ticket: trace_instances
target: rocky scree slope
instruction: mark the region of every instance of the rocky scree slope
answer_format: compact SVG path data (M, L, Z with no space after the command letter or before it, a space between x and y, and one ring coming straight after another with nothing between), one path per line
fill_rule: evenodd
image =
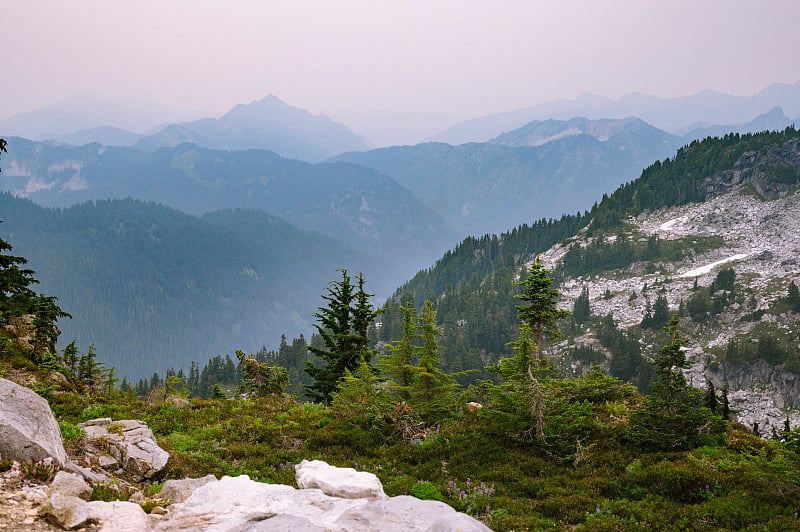
M789 192L788 187L769 181L760 168L767 164L750 152L733 169L710 176L701 184L710 194L719 194L709 201L646 212L629 219L624 233L586 237L587 231L544 252L541 259L550 268L556 269L572 245L588 246L596 237L612 241L621 238L641 243L654 236L663 241L680 241L686 247L681 261L638 261L620 269L600 271L577 277L567 277L561 285L563 307L569 309L584 289L588 290L592 315L611 315L622 330L638 330L647 309L659 295L666 296L671 312L679 312L696 292L710 286L721 269L731 268L735 271L737 297L720 313L706 320L682 319L683 334L689 337L688 354L693 366L685 372L693 386L704 388L708 379L719 389L729 386L731 405L738 413L739 420L751 426L757 423L763 428L780 430L786 417L794 427L800 422L800 374L786 369L786 364L775 364L759 358L747 361L729 361L724 349L733 340L757 341L752 331L763 326L787 338L795 355L799 349L800 314L779 306L791 282L800 283L800 194ZM589 345L606 352L597 339L596 332L590 328L583 334L564 341L560 346ZM639 341L651 357L659 348L645 333ZM795 142L785 148L796 157L799 143ZM570 360L571 369L578 370L580 364Z

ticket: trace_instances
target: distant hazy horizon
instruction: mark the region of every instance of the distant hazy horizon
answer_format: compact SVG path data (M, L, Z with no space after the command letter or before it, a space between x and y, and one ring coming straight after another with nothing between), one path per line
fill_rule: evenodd
M56 2L35 0L5 5L0 18L0 67L4 80L0 118L39 108L72 95L91 92L108 99L146 101L173 108L195 109L216 116L235 105L273 94L292 105L351 124L376 116L413 114L461 120L530 106L547 101L590 93L612 98L635 92L667 98L691 95L704 88L736 95L751 95L773 82L793 83L800 78L796 33L800 3L792 1L715 0L703 2L684 0L662 3L635 0L515 1L442 0L437 2L344 0L338 2L238 1L224 4L208 0Z

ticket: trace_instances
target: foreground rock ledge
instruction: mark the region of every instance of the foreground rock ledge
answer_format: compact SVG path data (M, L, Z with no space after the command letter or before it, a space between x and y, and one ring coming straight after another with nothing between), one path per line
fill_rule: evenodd
M0 457L18 461L33 461L50 459L62 468L66 463L67 459L58 425L46 400L31 390L6 379L0 378Z
M353 489L353 477L373 488L375 481L380 489L376 496L346 498L327 495L319 488L296 489L289 485L266 484L253 481L247 476L177 480L166 482L161 496L170 495L183 502L172 501L162 515L147 515L138 504L131 502L87 502L79 496L85 496L85 485L79 477L61 473L62 478L51 486L47 498L39 508L39 514L66 529L73 529L94 523L100 532L185 531L230 532L281 531L309 532L313 531L462 532L484 532L489 530L484 524L465 514L459 513L442 502L420 500L410 496L386 497L377 477L369 473L358 473L349 468L335 468L325 462L304 462L297 466L298 472L304 469L306 478L323 470L330 490L341 491L335 484L335 477L350 479L347 489Z
M297 490L291 486L257 483L244 476L228 477L200 486L183 504L173 504L170 508L169 519L156 525L156 530L168 531L187 530L223 531L322 530L330 531L447 532L482 532L490 530L486 525L465 514L459 513L442 502L420 500L410 496L355 498L332 497L315 488Z

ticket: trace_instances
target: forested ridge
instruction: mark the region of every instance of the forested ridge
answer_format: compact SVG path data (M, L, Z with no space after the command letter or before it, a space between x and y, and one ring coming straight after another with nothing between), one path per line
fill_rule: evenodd
M295 336L309 329L310 315L319 293L340 263L345 244L314 232L300 230L275 217L255 210L229 210L214 212L198 218L158 204L136 200L98 200L63 209L44 208L5 193L0 195L0 207L4 220L0 227L2 236L20 244L15 247L34 264L43 291L58 294L62 305L75 319L61 321L62 343L74 340L83 352L93 343L100 357L132 380L171 368L188 368L191 361L203 362L218 354L227 352L232 344L251 351L278 339L283 332ZM378 270L373 260L350 249L350 266L368 271Z

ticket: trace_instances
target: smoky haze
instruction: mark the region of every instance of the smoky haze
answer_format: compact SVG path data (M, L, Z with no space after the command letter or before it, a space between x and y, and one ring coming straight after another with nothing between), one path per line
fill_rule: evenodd
M0 18L0 65L4 81L0 118L28 111L76 94L93 93L105 98L151 102L166 107L194 110L197 115L218 116L230 107L275 94L291 105L327 115L360 130L394 119L400 128L423 122L442 127L453 121L530 106L540 102L592 93L615 98L634 91L670 98L708 89L747 96L774 82L794 82L800 78L796 31L800 2L735 0L647 2L637 0L537 1L340 1L336 2L256 1L216 2L201 0L56 2L35 0L4 4Z

